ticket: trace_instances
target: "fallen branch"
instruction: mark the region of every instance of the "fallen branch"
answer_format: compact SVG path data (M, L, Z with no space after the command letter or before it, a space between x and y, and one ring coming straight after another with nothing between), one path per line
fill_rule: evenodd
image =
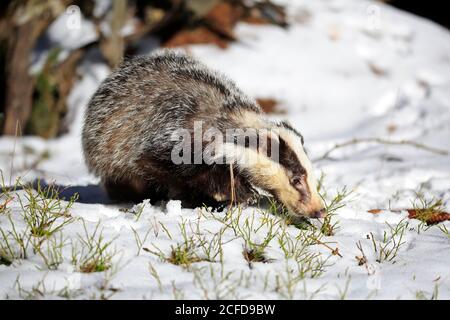
M325 243L314 237L312 237L310 238L317 242L316 243L325 247L330 250L333 255L337 255L341 258L344 257L340 254L339 249L337 246L335 249L334 249Z
M368 275L372 275L373 273L374 272L369 269L368 260L363 250L363 248L360 240L356 244L357 248L358 248L362 255L363 256L355 256L358 262L359 267L360 266L364 265L368 274Z
M346 147L352 145L363 143L376 143L390 145L405 145L414 147L423 150L433 153L441 155L448 155L448 151L446 150L436 148L428 146L424 144L413 141L408 140L404 140L394 141L381 138L355 138L353 139L342 143L338 143L320 157L314 160L315 161L330 159L330 154L334 151L338 149Z

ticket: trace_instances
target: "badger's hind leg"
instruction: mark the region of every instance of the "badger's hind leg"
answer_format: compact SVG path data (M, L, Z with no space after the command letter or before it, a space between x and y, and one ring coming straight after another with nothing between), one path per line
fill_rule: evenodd
M130 202L139 203L146 199L150 199L152 203L162 200L166 200L167 195L161 187L151 182L141 178L133 177L134 178L110 179L111 178L102 179L102 183L107 193L110 198L119 202Z

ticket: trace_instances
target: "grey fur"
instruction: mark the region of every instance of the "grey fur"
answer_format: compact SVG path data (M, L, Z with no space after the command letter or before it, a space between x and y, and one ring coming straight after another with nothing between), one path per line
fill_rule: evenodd
M230 115L237 115L244 110L251 111L257 114L263 114L257 103L240 91L234 83L221 74L210 70L204 65L188 55L170 50L163 50L149 56L137 57L125 62L102 83L92 98L86 110L82 139L84 154L88 168L102 179L105 184L123 181L129 182L135 178L146 182L145 188L163 189L170 194L170 184L177 179L188 179L201 171L193 166L170 166L170 156L175 142L170 139L172 132L180 128L192 129L193 121L203 120L204 127L214 127L224 132L226 128L234 128L238 126ZM213 186L216 191L219 186Z

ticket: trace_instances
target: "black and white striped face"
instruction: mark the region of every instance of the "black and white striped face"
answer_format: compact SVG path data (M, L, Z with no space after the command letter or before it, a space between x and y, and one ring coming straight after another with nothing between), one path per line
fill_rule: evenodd
M279 162L281 167L274 178L285 182L285 185L281 187L277 190L273 190L274 196L281 202L291 211L296 214L308 216L308 217L319 218L324 217L325 213L324 205L322 199L317 191L317 180L314 174L312 165L303 148L303 137L294 129L286 123L281 123L279 130Z
M325 216L324 203L317 190L317 181L315 177L311 163L304 150L303 145L303 137L287 123L282 123L271 129L275 129L268 135L269 145L278 144L278 159L275 159L271 156L267 156L267 149L264 153L258 148L257 150L250 148L241 148L240 154L245 154L246 158L252 160L238 164L238 166L245 171L254 185L270 193L292 213L296 215L300 215L315 218L320 218Z

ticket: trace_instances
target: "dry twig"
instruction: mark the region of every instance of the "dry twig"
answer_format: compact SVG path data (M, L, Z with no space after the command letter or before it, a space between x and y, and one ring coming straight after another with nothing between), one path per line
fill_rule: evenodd
M448 155L448 151L446 150L436 148L428 146L424 144L413 141L407 140L401 140L397 141L389 140L381 138L355 138L353 139L342 143L338 143L326 152L320 157L314 160L315 161L330 159L330 154L334 151L338 149L346 147L352 145L363 143L376 143L390 145L405 145L414 147L423 150L433 153L441 155Z

